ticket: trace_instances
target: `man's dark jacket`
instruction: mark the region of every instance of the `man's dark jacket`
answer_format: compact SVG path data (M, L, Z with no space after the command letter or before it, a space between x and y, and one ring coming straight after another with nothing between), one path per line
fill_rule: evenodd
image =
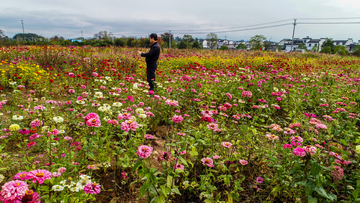
M156 42L152 44L149 52L147 53L142 53L141 55L142 57L146 57L146 63L149 64L156 64L157 61L159 57L160 53L160 46L158 42Z

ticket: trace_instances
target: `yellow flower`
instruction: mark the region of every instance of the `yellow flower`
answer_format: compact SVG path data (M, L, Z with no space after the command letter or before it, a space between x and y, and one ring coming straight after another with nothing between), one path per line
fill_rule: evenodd
M20 128L21 127L17 124L13 124L9 126L9 130L12 131L18 131Z
M360 154L360 145L357 145L355 151L357 154Z

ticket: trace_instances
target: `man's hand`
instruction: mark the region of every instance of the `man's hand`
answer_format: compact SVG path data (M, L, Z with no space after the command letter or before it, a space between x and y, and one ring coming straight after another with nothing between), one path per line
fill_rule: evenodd
M139 55L143 52L140 51L137 51L137 52Z

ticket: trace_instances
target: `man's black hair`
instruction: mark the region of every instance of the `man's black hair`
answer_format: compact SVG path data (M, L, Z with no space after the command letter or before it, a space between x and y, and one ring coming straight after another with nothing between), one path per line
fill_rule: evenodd
M157 40L157 34L153 33L150 35L150 38L153 38L156 42Z

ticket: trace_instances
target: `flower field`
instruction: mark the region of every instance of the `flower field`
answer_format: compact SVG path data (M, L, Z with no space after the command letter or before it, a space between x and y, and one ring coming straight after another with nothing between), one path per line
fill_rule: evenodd
M140 49L44 46L0 47L0 186L0 202L135 202L274 202L360 202L360 137L360 97L359 93L360 73L360 58L311 54L197 50L193 51L163 50L159 60L156 79L156 92L148 91L145 60L135 53Z

